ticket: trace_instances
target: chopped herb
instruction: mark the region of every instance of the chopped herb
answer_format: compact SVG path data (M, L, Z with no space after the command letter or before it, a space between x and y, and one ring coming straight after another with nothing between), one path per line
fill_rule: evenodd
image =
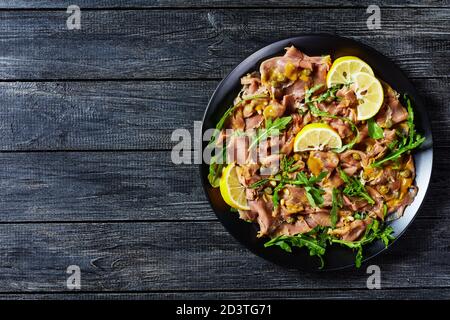
M403 154L418 147L425 141L425 137L423 137L415 131L414 117L414 113L411 102L410 98L405 94L404 99L407 105L408 115L407 123L409 128L408 136L403 136L396 146L393 146L394 150L381 160L375 162L370 166L375 167L380 167L384 163L388 161L397 159Z
M381 139L384 137L383 130L376 122L373 118L371 118L367 120L368 128L368 132L370 137L374 139Z
M274 135L278 135L280 131L281 130L285 129L292 119L291 115L286 117L278 118L273 121L271 120L273 119L267 119L265 123L265 128L263 129L258 129L257 133L249 147L249 149L251 149L255 146L261 141L268 138L269 137Z
M365 187L359 179L353 177L349 177L342 169L338 168L339 174L342 180L343 180L346 185L343 191L343 193L349 196L354 196L365 199L369 204L374 204L375 202L370 196L365 188Z
M338 188L333 188L332 193L332 208L330 212L331 223L333 228L335 228L338 220L338 213L339 209L343 207L343 202L342 197L340 192Z

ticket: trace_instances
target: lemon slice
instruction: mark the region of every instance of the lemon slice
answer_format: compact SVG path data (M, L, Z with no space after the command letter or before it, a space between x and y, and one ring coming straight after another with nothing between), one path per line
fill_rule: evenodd
M329 88L334 85L338 84L342 84L349 83L352 79L352 74L359 72L364 72L374 75L373 71L369 65L365 62L357 57L351 56L345 56L339 58L335 60L330 69L327 75L326 83Z
M328 124L322 123L313 123L305 126L297 135L294 142L294 152L298 152L312 150L322 150L326 146L330 148L338 148L342 147L342 141L338 133L331 128Z
M363 72L359 72L352 75L353 85L354 90L359 103L357 110L357 121L366 120L373 117L380 109L383 103L384 97L383 89L381 84L379 80L375 77L367 73Z
M236 209L245 210L251 210L247 202L245 188L239 181L237 173L237 167L234 162L225 167L220 180L220 191L223 198L226 203L232 207Z

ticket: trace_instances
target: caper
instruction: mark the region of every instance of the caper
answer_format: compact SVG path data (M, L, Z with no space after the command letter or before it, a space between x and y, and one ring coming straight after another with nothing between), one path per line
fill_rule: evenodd
M405 169L401 171L400 174L403 178L410 178L411 176L411 171L409 169Z
M361 156L357 153L353 153L352 155L353 159L357 160L361 160Z
M267 186L264 190L264 193L271 195L273 191L272 188L268 187Z

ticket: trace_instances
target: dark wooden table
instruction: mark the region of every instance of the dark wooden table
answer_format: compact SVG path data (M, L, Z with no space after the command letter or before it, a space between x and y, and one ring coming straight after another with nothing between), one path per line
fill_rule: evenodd
M159 298L384 298L450 298L450 165L450 92L449 81L450 59L450 1L376 1L381 8L381 30L369 30L366 25L368 0L356 2L332 0L321 3L303 0L255 1L152 1L136 0L18 1L0 0L0 7L0 298ZM397 63L417 87L427 104L434 134L435 160L432 182L423 209L404 237L388 252L370 262L381 267L381 290L368 290L366 268L332 273L309 274L278 267L253 255L234 240L216 219L203 194L197 165L174 165L171 161L171 132L178 128L192 129L194 120L200 120L214 88L231 69L252 52L276 40L310 32L326 32L354 38L377 49ZM82 9L81 30L67 30L68 4L78 4ZM78 265L81 270L81 290L69 290L66 285L68 265Z

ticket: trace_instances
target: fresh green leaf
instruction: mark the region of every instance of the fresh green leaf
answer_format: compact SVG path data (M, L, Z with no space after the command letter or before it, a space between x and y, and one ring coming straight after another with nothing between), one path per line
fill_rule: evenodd
M274 135L278 135L281 130L285 129L292 119L291 115L286 117L278 118L273 121L270 119L266 120L265 128L263 129L259 129L256 134L256 135L253 139L252 143L250 144L249 149L251 149L256 146L259 142L268 138L269 137Z
M333 228L335 228L338 220L338 213L340 208L342 208L343 204L343 200L339 189L335 188L333 188L332 193L332 208L330 212L331 223Z
M384 137L383 130L376 122L373 118L371 118L367 120L368 128L368 132L370 137L374 139L381 139Z
M409 129L408 135L402 137L399 143L391 147L397 148L387 155L382 159L373 163L371 166L374 167L379 167L385 162L397 159L403 154L420 146L424 142L426 138L417 133L415 129L414 118L414 113L411 102L410 98L405 94L404 99L406 101L408 113L408 117L407 122Z
M258 188L265 185L266 184L270 181L268 178L264 178L262 179L257 181L250 185L249 184L249 188L254 189Z
M346 185L343 191L343 193L349 196L354 196L365 199L369 204L374 204L375 202L370 196L364 186L359 179L353 177L349 177L342 169L338 168L338 170L340 177L344 182Z
M279 192L284 186L285 184L282 180L274 189L273 191L272 200L274 208L277 208L279 205Z
M296 247L300 248L304 247L308 248L311 256L316 256L320 259L321 263L321 269L324 265L323 256L326 251L326 244L322 241L311 236L309 232L305 234L299 234L292 236L288 236L284 235L276 237L265 243L264 247L268 247L276 245L280 247L284 250L288 252L292 252L292 247Z

